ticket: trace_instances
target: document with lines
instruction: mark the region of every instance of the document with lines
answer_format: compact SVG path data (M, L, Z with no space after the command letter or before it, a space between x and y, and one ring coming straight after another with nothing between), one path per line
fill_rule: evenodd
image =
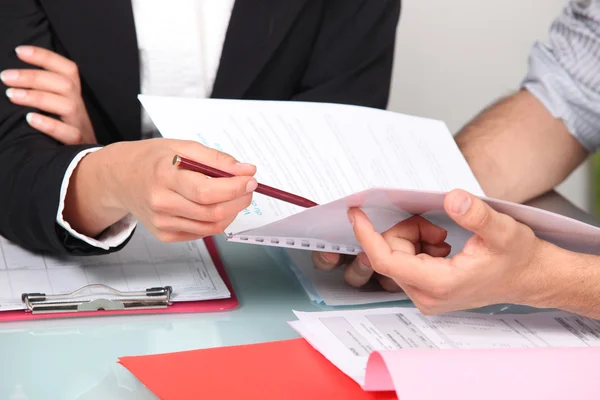
M520 315L491 315L468 312L452 313L429 317L412 308L388 308L381 309L322 312L296 312L298 320L290 323L310 344L341 370L360 384L364 385L367 362L371 353L377 351L391 352L394 357L402 358L403 350L473 349L563 347L600 347L600 321L594 320L563 312L544 312Z
M339 210L327 208L327 204L374 187L437 191L447 191L460 187L477 195L484 195L482 190L459 150L444 122L364 107L320 103L179 98L140 95L139 99L163 137L195 141L230 154L242 161L257 165L257 181L307 198L324 206L308 210L256 193L251 206L242 212L226 230L229 240L284 247L325 250L353 254L358 250L343 208ZM384 206L378 228L385 229L405 218L407 214Z
M457 146L451 134L443 122L376 109L348 105L320 103L155 97L142 95L140 100L162 135L167 138L193 140L230 154L240 161L257 165L257 181L314 200L320 206L305 209L255 193L250 207L242 211L225 232L231 241L290 248L356 254L361 250L346 215L349 207L362 207L380 233L413 214L440 219L442 225L455 225L444 216L443 205L444 193L459 187L484 198L484 193ZM600 251L600 229L572 219L518 204L483 198L493 207L526 223L537 233L551 235L547 240L558 240L570 250L578 246L591 251Z
M85 257L72 257L60 258L34 254L23 249L0 237L0 311L25 309L20 295L27 293L63 294L72 292L89 284L103 284L124 292L141 291L154 287L169 286L173 287L172 302L230 298L230 293L218 272L203 241L171 244L162 243L152 236L143 226L139 225L133 237L123 250L108 255ZM106 294L90 291L82 294L82 299L93 300L99 296L105 298Z

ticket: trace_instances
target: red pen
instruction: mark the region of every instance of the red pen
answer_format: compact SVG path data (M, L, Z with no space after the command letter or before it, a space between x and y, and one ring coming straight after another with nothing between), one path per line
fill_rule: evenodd
M302 207L309 208L319 205L311 200L259 183L255 192ZM233 177L234 175L206 165L176 155L173 159L173 165L189 170L201 173L214 178Z

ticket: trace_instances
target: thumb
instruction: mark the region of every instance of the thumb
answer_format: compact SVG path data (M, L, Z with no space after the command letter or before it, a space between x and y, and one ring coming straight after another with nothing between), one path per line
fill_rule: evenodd
M511 238L517 223L512 218L493 209L481 199L463 190L453 190L445 196L444 207L449 216L459 225L481 237L488 246L498 249L504 249Z

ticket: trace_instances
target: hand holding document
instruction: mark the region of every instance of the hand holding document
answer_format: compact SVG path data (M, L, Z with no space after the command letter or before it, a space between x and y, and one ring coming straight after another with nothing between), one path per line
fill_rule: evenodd
M531 228L537 237L566 249L584 253L600 254L600 228L557 214L527 206L486 197L443 122L361 107L335 104L176 98L140 96L140 100L163 136L174 139L192 140L233 155L238 160L257 165L256 179L262 183L316 202L319 206L304 208L258 193L254 194L251 206L243 210L225 230L229 241L292 249L355 255L364 251L346 214L349 208L360 208L373 226L367 229L381 233L417 214L448 231L447 241L452 247L451 255L459 253L474 231L450 218L444 205L445 197L452 189L463 189L488 206ZM352 304L385 301L384 297L363 291L359 297L338 289L329 299L332 304ZM294 270L311 293L317 292L315 298L323 296L316 279L305 279L309 272L304 265L295 265ZM404 293L385 297L392 300L404 298ZM481 306L468 303L466 308ZM497 301L499 296L485 301Z
M414 214L444 219L443 198L448 191L459 188L481 197L485 195L447 128L442 122L375 109L337 104L157 97L142 95L140 100L162 135L167 138L197 141L207 146L230 154L240 161L253 163L257 167L256 180L272 187L310 199L321 205L307 209L258 193L254 194L251 206L241 212L225 231L230 241L298 249L357 254L362 251L355 237L346 214L349 207L362 207L379 233ZM551 240L559 240L566 246L582 246L591 250L597 247L600 229L559 215L508 202L486 199L491 206L520 220ZM446 223L454 224L446 218Z

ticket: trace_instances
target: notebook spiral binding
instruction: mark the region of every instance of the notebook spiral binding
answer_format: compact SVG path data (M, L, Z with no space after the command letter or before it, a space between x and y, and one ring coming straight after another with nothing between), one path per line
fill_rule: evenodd
M245 242L253 242L253 244L290 248L295 248L305 250L310 250L322 252L329 252L356 255L363 251L361 248L357 246L335 244L322 241L296 238L278 237L255 236L241 235L228 235L228 240L231 241L244 243Z

